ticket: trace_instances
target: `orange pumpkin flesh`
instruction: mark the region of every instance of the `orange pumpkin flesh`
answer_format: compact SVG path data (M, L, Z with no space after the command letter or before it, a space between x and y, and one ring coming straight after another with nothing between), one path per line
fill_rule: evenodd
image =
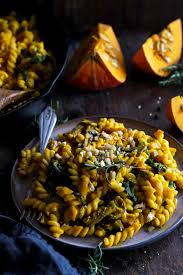
M122 83L126 81L126 75L123 55L120 46L111 26L103 24L98 24L97 26L88 38L81 42L79 49L75 53L70 62L67 73L67 79L70 84L75 87L84 89L95 90L115 87Z
M167 105L166 111L166 115L169 120L175 125L183 132L183 98L181 96L177 96L170 99Z
M182 48L182 24L181 19L177 19L169 24L169 25L158 34L155 34L148 38L139 50L135 54L132 59L133 64L138 68L146 73L153 74L163 77L167 77L170 73L163 69L169 66L176 63L180 60Z

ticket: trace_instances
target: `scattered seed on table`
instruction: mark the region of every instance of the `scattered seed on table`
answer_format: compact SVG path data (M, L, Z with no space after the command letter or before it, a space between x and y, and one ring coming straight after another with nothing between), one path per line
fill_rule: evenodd
M141 109L143 107L140 105L138 105L138 109Z
M160 100L157 100L157 104L160 104Z
M162 97L160 96L159 95L158 100L160 100L161 102Z
M149 113L149 115L151 118L153 114L151 113Z

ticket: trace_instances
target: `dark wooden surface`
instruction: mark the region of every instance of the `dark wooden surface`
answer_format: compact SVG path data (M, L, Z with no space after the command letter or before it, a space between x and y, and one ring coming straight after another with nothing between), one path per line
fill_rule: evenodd
M74 90L70 90L62 85L55 93L53 99L54 104L58 100L60 104L58 115L62 119L66 117L70 118L88 115L107 115L112 117L114 115L126 116L145 121L164 130L172 135L178 140L183 143L183 135L179 130L172 126L165 116L165 109L168 99L178 94L183 94L182 90L174 88L163 88L158 85L158 79L149 77L133 70L130 60L132 55L136 49L144 39L152 31L142 31L124 30L120 37L120 42L124 52L128 75L126 83L115 89L109 91L85 92ZM111 268L105 274L122 275L161 275L165 274L170 275L179 275L183 274L183 224L167 237L162 240L143 248L133 251L105 253L103 258L105 265ZM34 135L31 129L27 135L25 130L20 138L15 141L15 133L12 133L10 144L7 140L1 141L0 148L0 182L1 186L0 197L0 212L10 215L12 217L18 218L18 214L12 201L10 187L10 174L12 166L19 152L19 150L30 138L30 133ZM86 267L87 266L83 258L87 256L87 251L74 250L68 247L64 248L56 243L49 240L47 241L52 243L57 250L68 257L73 265ZM137 108L140 104L141 109Z
M98 22L108 23L114 25L117 29L130 28L145 28L150 29L153 25L153 28L159 28L174 19L178 17L183 17L183 4L181 0L117 0L113 1L109 0L62 0L50 0L50 5L58 21L63 27L68 29L72 27L72 30L78 31L86 25L90 26ZM46 0L40 0L43 2Z

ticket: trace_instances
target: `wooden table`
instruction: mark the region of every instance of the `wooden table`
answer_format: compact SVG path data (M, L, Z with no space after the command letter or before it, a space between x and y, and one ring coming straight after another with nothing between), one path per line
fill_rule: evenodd
M128 75L126 83L118 88L108 91L87 92L71 91L68 94L68 88L61 85L53 98L53 102L60 101L59 117L75 117L93 115L114 116L112 115L126 116L145 121L168 132L183 143L183 134L171 125L165 116L165 109L168 99L178 94L183 94L182 90L174 88L163 88L158 85L158 80L149 77L133 70L130 61L132 55L144 39L151 32L143 31L135 32L131 30L125 30L120 37L120 41L124 52ZM132 251L106 253L104 256L104 264L111 269L105 274L124 275L179 275L183 274L183 224L167 237L162 240L143 248ZM17 218L18 214L12 202L10 191L10 178L9 174L13 163L19 151L19 147L14 144L4 141L0 146L0 175L1 181L0 204L0 211ZM82 257L86 257L86 251L75 251L69 248L63 248L55 242L51 242L57 250L68 257L74 265L80 265L87 266ZM25 138L19 140L18 144L21 145L25 143ZM26 143L29 139L27 135Z

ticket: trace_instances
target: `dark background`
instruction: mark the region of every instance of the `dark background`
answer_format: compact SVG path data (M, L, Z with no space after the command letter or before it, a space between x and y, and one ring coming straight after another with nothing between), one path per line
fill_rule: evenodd
M27 14L34 12L37 8L43 11L43 18L47 11L53 14L57 25L61 30L53 44L57 44L57 39L61 40L67 38L70 40L77 40L84 35L87 30L97 22L111 23L118 36L125 57L125 61L128 73L126 82L122 85L115 89L103 91L94 92L71 90L61 82L54 94L51 102L56 106L56 102L59 101L58 115L59 119L70 118L88 115L123 115L145 121L168 132L183 143L183 134L168 121L165 115L165 110L167 103L170 98L179 94L183 95L183 90L172 87L168 88L163 88L158 85L158 78L149 77L139 72L135 71L131 64L131 58L136 50L151 33L158 31L164 26L172 20L178 17L183 17L183 0L166 1L148 0L81 0L67 0L43 1L38 1L17 1L12 1L7 4L7 1L0 1L6 3L0 13L1 14L8 9L12 11L13 3ZM171 275L179 275L183 274L183 224L167 237L163 240L143 248L133 251L126 252L108 253L104 256L105 265L109 266L110 270L105 274L144 275L160 275L164 274ZM2 140L0 144L0 182L1 186L0 197L0 211L13 217L18 218L18 213L13 204L11 196L10 185L10 175L12 166L21 149L36 133L36 127L31 128L23 129L17 139L17 133L13 130L9 137L10 141L6 140ZM83 257L88 253L63 247L55 242L53 244L60 252L68 257L74 265L84 265Z

